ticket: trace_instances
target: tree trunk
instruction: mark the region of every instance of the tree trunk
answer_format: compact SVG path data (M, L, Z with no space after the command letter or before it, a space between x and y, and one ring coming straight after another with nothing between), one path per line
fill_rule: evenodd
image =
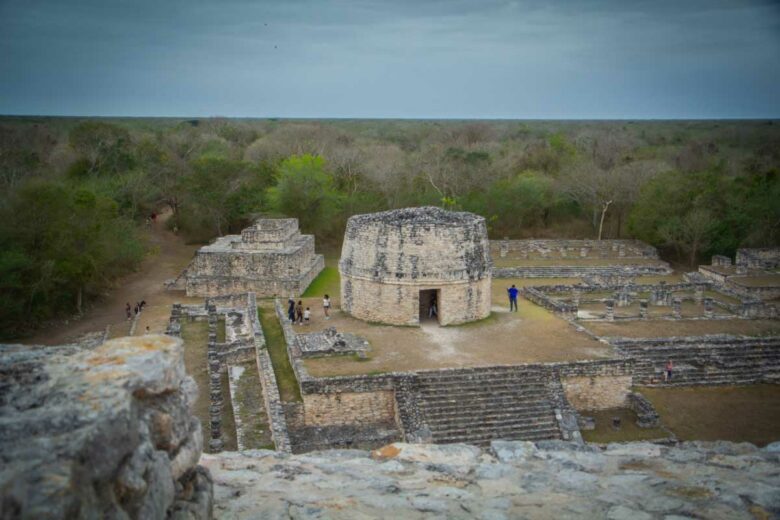
M611 200L602 204L601 216L598 229L598 241L602 240L602 236L604 220L608 209L612 202Z
M77 310L78 315L82 315L82 305L83 287L79 286L77 293L77 298L76 302Z

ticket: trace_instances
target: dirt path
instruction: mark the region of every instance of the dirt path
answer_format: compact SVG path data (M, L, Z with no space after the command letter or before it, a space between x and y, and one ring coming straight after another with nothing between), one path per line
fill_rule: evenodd
M63 321L40 330L32 337L24 339L24 343L33 344L55 345L68 343L87 333L102 331L110 325L111 337L127 336L131 324L125 319L125 305L128 301L132 305L144 299L147 303L147 307L140 317L136 327L135 335L144 334L146 327L150 326L150 332L164 332L167 322L171 304L175 302L203 301L195 298L187 298L182 291L165 291L163 284L166 280L176 277L188 264L198 246L185 244L183 239L166 229L165 222L171 214L167 213L161 215L157 222L151 226L148 235L151 252L143 261L139 270L127 276L118 282L116 287L104 298L96 302L80 319Z

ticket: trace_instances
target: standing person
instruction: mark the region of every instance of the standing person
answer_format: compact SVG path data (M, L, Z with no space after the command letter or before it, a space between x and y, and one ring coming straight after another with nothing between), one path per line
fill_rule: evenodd
M330 299L328 294L325 294L323 300L323 307L324 311L325 319L328 320L330 319L329 312L331 305Z
M147 335L151 334L150 327L151 326L146 326L145 330L145 334Z
M134 314L137 318L137 316L139 313L140 312L139 305L137 302L134 307Z
M310 318L311 316L311 312L309 307L306 307L306 308L303 314L304 325L309 325Z
M669 359L666 364L665 371L665 381L667 382L671 382L672 378L673 368L673 364L671 359Z
M127 320L130 321L132 318L132 311L131 306L129 302L126 303L126 308L125 308Z
M429 318L437 317L438 316L437 309L437 301L435 293L431 296L431 299L429 305Z
M302 302L303 301L299 300L295 308L295 315L296 321L300 324L304 323L303 322L303 307Z
M288 308L287 315L288 313L288 318L293 325L295 321L295 302L292 296L288 299Z
M510 302L510 312L513 311L517 312L517 296L519 291L514 284L508 289L509 300Z
M145 300L142 300L139 304L139 308L142 312L143 311L146 305L146 304Z

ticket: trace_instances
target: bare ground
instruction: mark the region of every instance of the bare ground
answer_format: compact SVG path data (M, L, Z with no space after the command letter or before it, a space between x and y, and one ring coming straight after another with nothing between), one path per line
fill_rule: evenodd
M353 318L339 311L332 312L332 320L324 320L319 300L309 299L304 304L311 306L314 314L312 325L295 327L299 333L320 330L327 326L335 326L339 331L355 333L367 339L372 347L368 361L346 356L305 360L305 365L313 376L328 376L456 367L591 359L609 357L612 352L609 346L575 330L570 324L541 308L521 299L518 313L509 313L506 307L495 306L490 317L481 321L459 326L440 327L434 322L426 322L420 327L400 327L371 324Z

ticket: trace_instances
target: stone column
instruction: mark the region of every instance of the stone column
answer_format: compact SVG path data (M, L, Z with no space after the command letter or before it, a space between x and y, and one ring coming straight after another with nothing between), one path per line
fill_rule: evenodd
M645 320L648 318L648 301L646 300L640 300L639 304L640 306L640 319Z
M578 290L574 290L572 294L572 296L573 304L578 307L580 304L581 292Z
M681 319L681 299L675 297L672 301L672 307L673 315L674 319Z
M210 405L209 409L211 436L209 443L209 448L212 453L216 453L222 451L224 445L221 434L222 399L221 384L218 360L214 360L209 363L210 373Z
M587 247L581 247L580 250L580 256L581 258L585 258L588 256L589 248Z
M605 302L606 308L606 319L609 321L614 321L614 300L610 299Z
M509 237L504 237L500 244L500 256L501 258L505 258L507 256L509 247L508 238Z
M704 316L707 318L713 318L714 312L714 307L713 303L714 303L712 298L707 297L703 299L704 305Z
M703 286L699 285L696 285L695 288L694 293L694 297L695 301L697 304L701 304L703 300L704 294L704 290Z

